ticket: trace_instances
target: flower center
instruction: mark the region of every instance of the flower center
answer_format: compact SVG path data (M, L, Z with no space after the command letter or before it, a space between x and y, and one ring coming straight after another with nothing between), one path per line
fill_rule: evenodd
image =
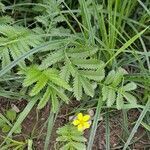
M80 120L80 123L83 127L84 125L84 120Z

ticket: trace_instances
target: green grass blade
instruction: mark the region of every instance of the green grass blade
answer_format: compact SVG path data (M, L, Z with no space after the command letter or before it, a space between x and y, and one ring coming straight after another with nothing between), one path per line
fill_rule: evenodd
M51 110L48 120L48 122L47 133L44 146L44 150L48 150L48 148L50 141L51 134L54 123L54 114Z
M123 150L126 150L131 141L134 136L134 135L137 131L137 130L141 123L146 114L150 108L150 97L149 97L146 105L145 106L145 107L141 113L136 123L131 132L131 133L128 138L124 146Z
M124 109L126 110L122 110L123 116L123 121L122 125L124 130L123 133L123 138L124 140L127 139L128 135L129 136L128 124L128 120L127 111L129 110Z
M93 146L94 139L96 132L99 119L101 114L100 113L102 108L103 102L101 98L101 95L98 100L98 102L96 110L96 114L95 114L93 123L90 133L90 135L88 143L87 150L92 150L92 146Z
M12 62L8 65L3 68L0 72L0 77L3 75L15 66L21 61L30 56L36 53L45 48L51 44L58 43L56 42L60 42L63 40L54 40L49 42L48 42L38 47L34 48L29 51L25 53L17 59Z
M147 53L148 53L148 51L145 44L143 39L140 37L139 37L141 44L145 53L145 57L147 62L147 66L149 70L150 73L150 62L149 57ZM138 33L137 29L131 24L129 22L129 24L133 29L136 33Z
M29 113L37 101L38 99L38 97L33 97L35 98L32 98L30 102L29 102L25 108L20 114L14 125L10 131L5 139L0 146L1 147L6 141L8 137L12 136L12 135L14 132L18 127L18 126L22 125L21 124Z
M32 150L33 142L33 140L29 139L28 140L28 150Z
M141 123L144 128L150 132L150 125L149 125L142 121Z
M104 22L105 18L102 10L101 10L99 15L97 4L94 0L92 3L93 3L94 11L95 9L95 14L96 14L99 27L100 33L100 37L101 35L103 40L106 44L108 48L108 40L106 28L105 21Z
M83 21L84 24L85 22L84 26L86 26L88 28L89 32L88 33L89 39L92 44L94 44L94 35L91 23L90 18L90 14L87 6L87 2L84 0L79 0L79 1L81 8L81 13Z
M139 33L137 34L129 40L116 52L105 64L106 67L114 58L115 58L129 46L143 34L148 28L147 26L147 28L143 30Z
M60 105L56 113L53 113L53 111L51 111L48 119L47 133L46 135L44 147L44 150L48 150L49 145L52 132L53 127L57 117L61 104Z
M106 134L105 132L106 140L106 150L110 150L110 129L109 125L110 127L109 120L109 112L107 108L107 111L105 115L105 124L106 124L105 128Z
M11 128L12 126L12 125L10 121L3 115L0 113L0 117L4 122L5 120L5 124L6 122Z
M137 0L141 6L145 9L146 12L147 10L148 15L150 15L150 11L144 4L141 0Z

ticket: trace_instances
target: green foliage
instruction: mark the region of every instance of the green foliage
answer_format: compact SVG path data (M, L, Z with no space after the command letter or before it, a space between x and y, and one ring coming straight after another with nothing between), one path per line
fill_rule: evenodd
M2 150L6 150L10 149L17 150L23 150L26 146L27 143L26 142L14 140L10 138L8 138L5 145L4 145L0 147L1 149ZM3 136L3 138L4 138L4 137Z
M58 138L56 140L61 143L62 147L61 145L60 150L86 150L85 142L88 141L83 137L83 133L77 130L77 128L71 125L66 125L62 127L57 130Z
M57 0L59 1L53 0L46 0L42 2L37 3L40 4L36 6L32 9L39 14L35 17L36 21L39 23L41 23L43 28L46 33L50 33L52 35L61 36L68 35L70 34L70 30L63 27L64 26L58 27L57 28L57 24L65 21L65 17L64 16L60 14L60 9L62 6L62 0ZM40 14L42 14L42 15L38 15ZM41 4L43 5L40 5Z
M149 132L149 113L149 104L145 106L148 98L150 89L149 84L150 80L149 43L149 35L150 31L149 26L149 0L144 1L138 0L110 0L106 1L102 0L81 0L77 1L69 0L37 0L33 1L20 0L16 1L2 0L0 2L0 96L15 99L22 99L29 100L27 105L18 117L14 111L8 110L5 115L0 114L0 126L3 132L9 132L6 138L4 136L4 141L0 146L0 149L23 149L27 143L20 143L9 138L14 133L21 133L21 124L34 106L38 102L37 108L42 109L47 103L51 103L51 114L45 123L44 127L48 124L44 150L48 150L52 128L56 119L59 109L61 105L60 100L68 104L74 97L80 101L81 110L88 108L92 109L91 102L95 110L95 104L97 103L96 111L93 120L92 127L87 148L84 146L86 141L82 134L76 130L73 126L68 125L58 129L58 136L57 140L63 150L72 149L91 150L93 145L94 138L101 113L105 104L109 107L120 109L138 108L138 112L142 112L132 132L129 136L127 143L124 138L125 144L125 149L131 145L131 141L137 128L141 125ZM106 115L106 149L110 149L109 138L109 114L110 112L108 107ZM34 140L28 140L28 148L34 147ZM98 103L94 100L98 98ZM19 70L20 74L15 73ZM3 148L1 146L6 142ZM126 120L128 119L126 114Z
M31 66L22 71L20 71L20 74L25 74L25 78L23 84L24 87L28 87L34 84L34 86L30 90L29 94L30 96L34 96L42 92L44 93L38 105L38 108L41 109L45 106L48 101L51 100L52 104L52 108L54 112L56 112L59 106L59 103L58 98L62 99L64 102L68 103L69 101L69 100L64 91L64 89L71 91L72 90L70 86L68 85L66 81L62 79L59 75L59 71L55 69L50 68L45 70L40 70L38 66Z
M1 17L0 18L0 24L9 24L14 22L14 19L9 16L3 16Z
M3 133L8 133L11 129L11 128L16 120L17 118L17 114L14 110L10 109L11 110L7 110L5 116L1 114L0 115L0 128L1 128ZM22 129L21 125L19 126L18 127L14 132L14 133L19 134L17 133L21 133L21 129Z
M137 88L137 86L134 82L130 82L124 85L124 75L128 73L124 70L125 69L119 68L115 71L115 70L110 71L108 75L105 79L105 80L102 85L102 89L103 101L105 101L107 102L107 106L110 107L116 102L116 105L117 109L123 109L124 107L124 97L127 101L127 102L134 106L135 104L136 106L137 102L136 97L129 93Z
M16 60L17 58L25 53L30 50L30 48L38 46L42 42L42 38L38 36L39 35L35 32L21 26L16 26L4 25L0 25L0 58L2 61L2 68L3 68L11 62L11 58L13 58L13 60ZM26 66L24 61L23 61L19 63L19 65L22 69L23 68ZM32 60L32 58L27 58L30 60Z
M5 12L5 6L1 1L0 4L0 11Z
M72 48L67 48L66 50L60 49L62 50L56 50L53 52L52 52L42 61L41 68L47 68L55 64L60 62L62 64L63 61L64 63L64 65L61 70L60 76L65 79L69 84L70 82L71 77L73 77L73 80L71 80L73 85L73 93L77 100L81 100L83 94L83 90L88 95L92 97L94 96L94 88L92 85L95 81L99 82L100 81L104 78L104 70L103 65L104 65L103 61L99 61L98 59L92 58L92 54L93 56L98 50L98 48L93 46L83 46L78 45Z

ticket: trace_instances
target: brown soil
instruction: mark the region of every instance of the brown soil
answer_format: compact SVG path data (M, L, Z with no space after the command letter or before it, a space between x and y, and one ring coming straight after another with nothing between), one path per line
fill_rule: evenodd
M35 150L43 150L44 148L44 139L46 134L46 130L43 126L49 115L50 110L49 106L47 106L42 110L38 112L37 113L36 107L31 111L23 123L22 126L23 127L22 134L17 136L17 140L24 140L30 137L34 139L34 144ZM123 143L122 134L122 128L121 126L122 118L121 115L123 114L119 111L114 111L110 117L110 141L111 149L121 150L122 148ZM54 148L56 143L55 140L57 136L56 131L57 129L65 124L69 121L69 112L79 105L79 104L80 103L77 102L73 103L68 106L63 106L63 107L60 112L54 126L51 139L50 146L49 150L55 150ZM130 149L133 150L144 150L145 147L148 147L145 149L150 150L150 142L145 131L142 127L140 127L137 132L134 138L134 143L130 145ZM104 120L103 120L99 122L93 147L93 150L105 150L105 125ZM128 115L130 128L132 129L133 125L130 125L138 118L139 114L138 112L136 109L129 111ZM11 107L11 103L5 99L1 98L0 101L0 113L2 113L7 109ZM17 101L13 103L21 110L23 110L27 103L26 101L22 100L23 101ZM89 138L88 137L89 135L89 131L85 131L85 137ZM2 134L1 131L0 134ZM0 141L2 140L1 138Z

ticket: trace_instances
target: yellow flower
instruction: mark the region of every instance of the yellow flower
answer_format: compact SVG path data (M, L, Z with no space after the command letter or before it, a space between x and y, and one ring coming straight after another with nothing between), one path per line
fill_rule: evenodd
M73 123L74 126L77 126L78 130L78 131L82 131L90 127L90 121L89 123L90 119L90 115L84 115L84 117L82 113L79 113L72 123Z

